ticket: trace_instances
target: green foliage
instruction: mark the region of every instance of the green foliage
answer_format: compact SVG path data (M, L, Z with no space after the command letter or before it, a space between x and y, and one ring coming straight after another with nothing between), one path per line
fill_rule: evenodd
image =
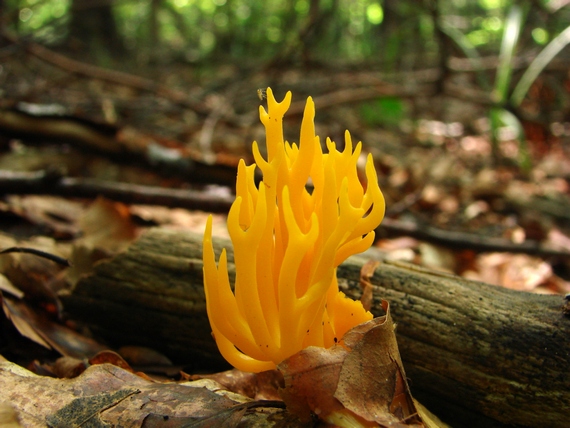
M519 106L522 102L524 97L535 80L542 71L560 51L570 44L570 26L569 26L549 43L536 57L525 72L518 83L513 92L511 99L513 106Z
M470 59L474 69L478 70L477 75L481 87L486 89L490 86L484 73L477 44L488 42L493 33L500 35L500 47L495 80L491 94L494 105L488 110L491 136L495 158L499 158L499 134L506 127L513 131L514 136L519 142L519 165L523 171L530 171L530 156L526 143L523 127L519 119L509 109L519 107L533 82L555 56L570 43L570 28L564 20L559 21L566 26L540 53L525 71L511 93L511 81L515 64L515 52L521 43L521 35L524 29L525 15L529 15L519 5L515 4L510 7L505 19L500 20L496 14L484 19L478 17L473 20L480 28L466 35L445 21L440 24L441 29L463 52ZM543 27L535 27L530 32L531 39L538 45L543 45L547 42L549 35ZM490 11L497 11L506 5L507 1L491 0L480 0L480 5Z
M416 2L412 0L320 0L317 11L311 10L311 2L306 0L176 0L142 1L122 0L113 3L113 11L120 34L126 46L138 54L153 54L152 50L173 53L193 62L218 60L223 61L239 60L246 64L263 62L285 51L298 58L309 53L312 59L345 63L367 61L380 62L388 69L397 69L403 61L410 67L414 62L424 64L427 59L436 59L439 49L434 37L436 25L444 29L470 58L474 57L467 46L496 54L502 41L507 42L502 36L512 17L507 16L507 12L515 2L511 0L440 0L436 2ZM74 0L6 0L6 8L11 18L8 25L22 35L31 35L43 41L62 41L67 35L66 27ZM538 46L543 46L556 37L567 25L562 15L558 21L542 22L532 28L530 40ZM440 22L435 22L433 8L439 9ZM151 22L157 25L157 35L153 34ZM541 2L535 2L532 7L540 7ZM148 41L157 38L157 44ZM507 78L501 84L509 83Z
M61 39L63 35L55 30L61 26L57 25L60 20L66 20L70 10L71 0L26 0L24 1L9 1L6 5L17 17L16 23L18 32L23 35L28 35L32 34L39 38L49 41Z
M519 142L519 152L522 154L519 160L519 166L523 168L530 167L530 158L526 149L526 143L522 125L517 117L510 112L504 107L509 95L511 76L512 78L514 53L518 44L523 22L523 12L521 8L514 4L511 8L507 16L499 54L497 72L494 87L492 93L492 98L496 105L491 108L489 112L491 133L491 139L494 155L496 159L499 157L499 133L502 127L506 126L516 130L516 137Z
M480 72L483 70L481 61L481 57L474 45L461 31L454 27L443 22L440 27L443 32L452 40L453 40L471 62L473 67L476 72L479 84L484 90L489 90L490 84L485 73Z
M383 98L379 98L373 101L361 104L360 109L360 116L368 126L378 126L393 127L399 125L402 120L406 117L406 113L402 99L394 97L387 97Z
M349 64L373 63L385 71L423 69L434 66L443 69L451 56L463 55L470 59L480 89L491 94L493 104L488 110L495 155L499 153L498 135L503 127L511 127L519 140L519 152L524 155L526 151L522 126L512 111L521 105L531 86L544 69L561 50L570 44L570 8L556 8L547 0L518 2L514 0L435 0L427 3L410 0L322 0L316 3L309 0L153 0L142 1L121 0L112 3L114 20L123 43L138 59L163 57L207 65L213 62L235 63L241 66L255 66L276 58L297 61L315 60L330 63ZM22 36L53 44L66 41L74 0L6 0L3 18L8 28ZM395 127L407 114L400 98L380 98L360 106L361 117L369 125ZM541 51L517 82L512 83L516 54L534 51ZM495 79L483 66L483 56L498 57ZM97 2L88 2L83 5L96 8ZM520 163L524 167L528 159L521 158Z
M506 19L499 57L499 63L497 68L497 72L494 89L492 95L493 99L499 104L504 103L507 98L513 69L513 64L514 52L519 40L521 29L523 22L523 13L520 7L513 5Z

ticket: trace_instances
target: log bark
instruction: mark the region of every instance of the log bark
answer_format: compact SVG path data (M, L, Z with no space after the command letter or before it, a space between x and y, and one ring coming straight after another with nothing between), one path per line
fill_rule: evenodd
M561 427L567 426L570 398L570 377L568 373L570 357L570 320L567 301L562 296L540 295L518 292L409 265L384 261L376 269L371 281L374 287L373 314L382 315L381 299L389 300L393 318L398 325L397 334L401 354L414 396L444 420L462 426L495 426L508 425ZM94 331L115 345L135 344L154 347L178 362L194 361L194 369L221 369L224 364L211 337L206 313L202 284L201 235L152 228L125 252L96 266L94 273L82 279L70 293L62 296L65 309L71 317L87 322ZM351 258L338 268L339 284L347 295L359 299L361 291L359 281L361 268L369 259L367 254ZM230 241L215 240L216 252L225 246L232 257ZM230 263L230 276L234 272Z

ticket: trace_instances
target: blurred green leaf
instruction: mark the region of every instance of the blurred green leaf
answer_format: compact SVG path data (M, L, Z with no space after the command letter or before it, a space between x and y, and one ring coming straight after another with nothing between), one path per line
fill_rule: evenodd
M514 106L519 106L522 102L530 87L537 77L559 52L570 43L570 26L569 26L550 42L539 54L532 62L525 72L516 86L511 97L511 101Z
M401 98L391 97L381 98L376 100L362 104L360 108L361 117L368 126L397 126L405 116L405 109Z
M510 81L512 76L514 51L518 42L523 21L523 15L522 10L518 5L513 5L510 10L505 23L505 28L501 45L501 49L499 55L499 61L494 89L492 95L494 101L501 104L507 99Z
M519 119L510 111L502 107L492 107L489 112L492 145L495 156L498 156L499 146L499 132L502 127L507 127L515 131L515 138L519 143L519 150L517 162L522 171L529 172L532 166L532 162L526 141L524 129Z
M481 57L478 51L468 37L464 35L461 31L454 27L445 23L441 23L441 30L452 40L453 40L456 44L463 52L470 61L473 67L476 71L477 78L482 88L489 90L490 88L490 84L486 76L482 71L483 67L482 68Z

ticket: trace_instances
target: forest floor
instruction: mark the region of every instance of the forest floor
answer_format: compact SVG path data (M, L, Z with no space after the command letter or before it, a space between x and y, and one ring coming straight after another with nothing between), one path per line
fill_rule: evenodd
M284 123L287 140L297 141L306 96L315 98L317 134L342 146L346 128L354 140L363 142L363 152L373 154L387 206L386 218L378 230L375 246L389 259L409 262L509 288L536 293L570 294L570 128L559 123L557 128L528 123L529 140L522 146L506 127L495 149L489 135L486 104L435 93L433 72L412 73L401 83L387 83L383 73L372 70L324 69L244 72L231 65L218 66L205 73L188 66L157 67L147 80L109 72L90 66L78 70L76 63L49 64L35 56L23 53L10 57L0 67L2 98L0 105L0 187L4 196L0 202L0 248L32 247L71 261L71 269L21 252L2 255L0 289L4 295L0 355L42 374L61 352L44 350L46 340L41 319L76 327L73 320L64 320L58 293L70 287L98 261L124 249L147 228L156 226L203 233L207 212L215 212L215 234L225 235L225 214L232 199L237 161L242 157L251 162L251 141L265 141L258 115L258 88L271 87L279 100L291 89L294 101ZM460 85L465 75L451 83ZM520 160L527 153L529 165Z

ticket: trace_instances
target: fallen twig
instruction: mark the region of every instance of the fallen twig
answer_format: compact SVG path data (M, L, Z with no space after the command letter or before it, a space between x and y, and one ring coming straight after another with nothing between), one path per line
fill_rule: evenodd
M62 177L57 174L43 171L28 173L18 173L6 171L0 171L0 193L11 194L45 194L85 198L94 198L98 196L103 196L110 199L133 204L144 204L205 210L212 212L227 212L234 197L214 195L210 192L186 189L173 189L116 182L93 179Z
M63 70L75 74L89 77L115 84L157 94L187 108L189 108L200 114L206 115L209 113L209 109L201 103L190 100L187 94L181 91L173 90L152 80L138 76L123 72L100 67L71 59L65 56L50 50L36 43L20 41L17 37L3 30L2 36L11 43L23 46L26 51L32 55Z
M67 267L71 267L71 263L66 259L37 249L25 247L11 247L0 251L0 254L15 253L26 253L38 256L54 262L62 265Z
M416 223L389 218L385 218L379 228L394 235L404 235L452 248L461 249L467 249L484 252L502 252L521 253L542 256L553 256L570 257L570 252L555 248L547 244L537 241L531 240L527 240L521 243L516 243L504 238L487 236L464 232L446 230L427 225L420 225Z
M9 194L46 194L73 197L90 198L101 196L125 203L155 205L193 209L222 213L227 213L234 199L231 195L224 196L205 191L186 189L174 189L108 181L94 179L63 177L53 172L20 172L0 171L0 193ZM515 243L505 238L493 237L458 231L445 230L428 225L420 225L416 223L389 218L385 218L380 226L378 231L399 236L410 236L418 239L456 249L467 249L484 252L504 252L529 254L546 257L556 256L561 257L570 257L570 252L538 241L528 240L521 243Z

